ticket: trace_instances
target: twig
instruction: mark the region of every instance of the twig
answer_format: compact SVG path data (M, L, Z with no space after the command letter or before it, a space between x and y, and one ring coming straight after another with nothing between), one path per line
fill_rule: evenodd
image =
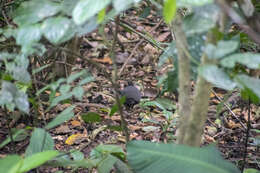
M241 173L245 172L244 171L245 166L246 162L247 151L248 143L250 128L250 114L251 114L250 99L248 102L248 109L247 107L248 111L248 116L247 125L246 136L244 149L243 162L241 170Z
M247 128L245 126L236 115L226 103L224 103L224 105L235 119L239 122L244 129L245 131ZM211 90L212 93L216 96L219 101L223 101L222 100L215 92L216 91Z
M243 29L246 34L254 41L259 44L260 44L260 35L249 26L243 18L239 16L235 10L229 6L227 2L224 0L215 0L216 4L219 6L220 6L224 13L226 13L229 18L233 20L241 29Z
M159 45L159 44L153 41L153 39L148 36L144 33L139 32L135 30L132 26L129 26L131 25L122 20L121 19L119 25L128 29L141 37L145 40L149 42L151 44L162 50L164 50L164 48Z
M128 62L132 57L136 51L136 50L139 46L140 45L143 43L144 39L144 38L140 40L135 46L131 53L128 57L123 65L120 70L118 74L118 76L120 76L123 70L127 64ZM160 20L152 29L148 31L149 33L153 31L161 24L163 20Z
M113 37L113 42L110 54L113 64L112 82L112 86L114 89L116 93L116 102L118 106L121 122L121 126L124 133L126 137L126 142L130 141L129 140L129 134L127 126L127 123L124 116L123 112L123 108L120 102L120 94L119 88L117 84L117 77L118 79L117 72L117 67L115 55L115 51L117 39L118 29L119 31L120 16L117 16L115 23L116 25L115 31Z

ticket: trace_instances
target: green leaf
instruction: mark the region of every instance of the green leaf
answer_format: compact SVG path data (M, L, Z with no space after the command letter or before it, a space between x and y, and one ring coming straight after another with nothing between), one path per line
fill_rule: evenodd
M114 115L114 113L116 113L119 109L118 105L116 104L114 104L111 109L109 115L110 116ZM125 103L126 99L126 98L124 95L122 98L121 96L120 103L121 105Z
M86 114L82 114L81 116L84 121L84 122L89 123L101 122L101 118L99 114L94 112L89 112Z
M67 18L58 16L59 17L48 18L50 19L45 20L43 24L42 23L42 28L44 32L44 35L51 43L56 44L69 40L73 36L75 31L71 27L73 23ZM65 36L67 38L64 40Z
M216 5L212 4L211 5L199 6L201 7L194 8L194 13L191 14L184 18L183 23L183 28L187 36L192 36L191 35L204 33L206 32L215 26L218 19L219 12L219 8Z
M71 106L67 108L64 111L57 115L58 116L49 123L48 122L47 126L44 128L49 129L53 128L65 122L66 121L70 120L74 115L74 114L73 110L75 106Z
M208 58L213 59L218 59L223 57L233 52L238 49L239 43L239 42L232 40L228 41L224 41L222 40L217 43L217 46L211 45L213 44L208 44L206 47L205 51L208 56Z
M13 140L15 141L19 141L19 137L21 139L22 136L28 136L28 134L26 130L24 129L20 129L18 130L13 134L12 135ZM11 142L11 138L9 135L0 145L0 149L6 145Z
M127 144L127 159L134 172L139 173L160 173L158 172L167 173L178 173L182 172L203 173L239 173L240 171L232 164L226 161L221 157L220 152L213 146L201 148L190 147L182 145L170 144L154 143L146 141L132 141Z
M33 155L33 154L48 150L53 150L54 146L54 142L50 134L43 129L39 128L35 128L30 139L30 143L28 147L27 148L25 153L26 157Z
M242 96L246 96L247 94L247 98L248 98L255 103L258 103L260 100L260 79L253 78L246 75L239 75L235 77L235 79L239 85L238 85L242 90L243 88L244 92L242 92Z
M167 24L170 24L175 16L176 14L177 7L176 4L176 0L165 0L164 2L163 13L164 19Z
M82 100L83 94L84 96L84 91L83 87L79 86L78 86L74 88L73 88L72 92L75 97L80 100Z
M189 7L198 6L202 6L207 4L211 4L215 2L212 0L178 0L177 3L178 7Z
M40 40L42 33L41 29L39 24L34 24L36 25L25 25L18 28L16 40L17 44L22 45L27 45L33 43L31 42L36 42Z
M71 86L66 84L62 84L59 89L59 91L61 94L62 95L66 94L70 91L71 87Z
M51 102L50 108L51 107L58 105L57 104L64 100L71 98L73 95L73 93L66 93L68 94L57 96L59 97L55 97Z
M54 150L50 150L52 151L45 151L31 155L31 156L25 158L23 164L23 165L20 170L22 172L26 172L39 166L52 159L57 156L58 156L59 152Z
M72 74L67 78L67 82L68 84L73 82L74 81L78 79L82 76L87 74L87 71L86 70L82 70L82 71Z
M260 171L257 170L252 168L248 168L250 169L246 169L242 172L245 173L260 173Z
M61 7L61 11L67 15L69 16L73 16L72 15L73 10L79 1L80 0L64 0L66 1L62 1Z
M30 107L28 100L27 94L21 91L17 92L15 96L14 101L18 109L23 112L29 114L29 105Z
M48 0L35 0L31 1L23 2L20 6L16 11L15 13L14 22L19 25L21 25L32 24L40 21L47 17L52 16L58 13L60 9L60 8L59 4L52 2Z
M82 24L97 14L109 4L110 4L111 0L97 0L93 1L87 0L80 0L77 4L73 11L72 15L74 20L76 24L80 25Z
M31 77L28 71L23 67L15 66L12 70L12 75L14 78L15 79L21 82L25 83L29 83L31 79Z
M217 87L222 88L227 90L231 90L235 88L236 87L236 83L232 81L226 73L221 69L214 65L206 65L199 68L199 74L203 76L207 81L213 84Z
M20 169L23 163L22 158L20 156L16 155L10 155L4 158L0 159L0 172L3 173L15 173L19 172Z
M111 169L112 171L113 166L119 159L109 154L104 157L103 158L100 163L99 163L97 168L99 173L110 173Z
M74 151L70 153L72 154L71 155L74 161L79 161L84 159L84 153L83 153L79 151Z
M133 3L133 0L114 0L112 1L114 9L118 12L116 13L118 13L124 10L125 10L130 7L131 3Z
M220 62L223 67L231 68L235 67L235 64L238 63L247 66L248 68L255 69L259 69L260 67L260 54L249 53L249 52L247 53L240 53L234 54L224 58Z

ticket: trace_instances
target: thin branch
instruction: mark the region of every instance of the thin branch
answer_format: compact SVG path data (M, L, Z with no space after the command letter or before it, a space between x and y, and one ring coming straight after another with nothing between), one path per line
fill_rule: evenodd
M226 103L224 103L224 105L235 119L239 122L244 129L244 130L248 129L246 127L240 120L236 115ZM216 96L219 101L223 101L222 100L211 88L211 92Z

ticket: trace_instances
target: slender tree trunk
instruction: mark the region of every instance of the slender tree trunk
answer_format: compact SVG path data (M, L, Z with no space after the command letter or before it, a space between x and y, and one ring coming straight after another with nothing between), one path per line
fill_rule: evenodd
M179 92L179 108L180 122L177 135L178 133L177 143L182 144L183 144L184 137L186 133L187 125L187 120L190 114L191 110L191 104L190 97L191 93L190 78L190 61L187 55L188 47L187 40L184 32L182 29L182 21L181 16L177 13L175 20L174 20L171 28L174 33L176 41L176 45L178 53L178 70Z

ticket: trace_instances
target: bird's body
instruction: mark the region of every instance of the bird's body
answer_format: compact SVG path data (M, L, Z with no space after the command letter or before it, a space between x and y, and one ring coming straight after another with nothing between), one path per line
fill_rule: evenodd
M141 98L141 93L134 85L130 83L130 84L121 91L121 95L126 97L125 105L130 108L131 108L135 105L139 103Z

